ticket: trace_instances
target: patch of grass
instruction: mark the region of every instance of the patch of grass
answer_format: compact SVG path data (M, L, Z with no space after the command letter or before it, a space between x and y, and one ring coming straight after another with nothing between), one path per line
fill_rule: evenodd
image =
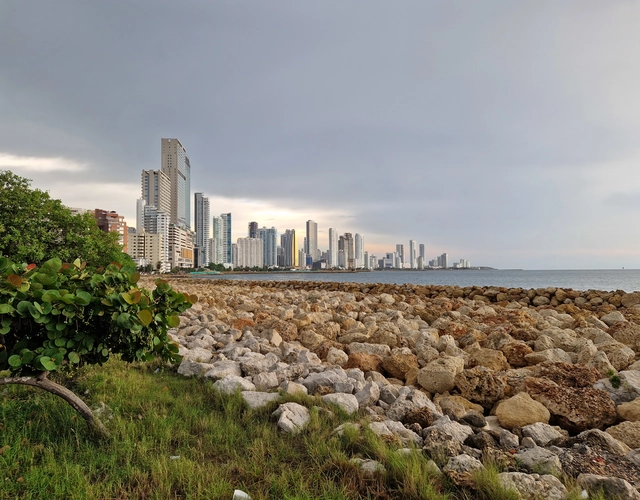
M511 489L506 488L500 484L498 475L501 471L497 465L492 463L485 463L484 468L474 473L474 477L477 487L477 491L478 497L487 500L517 500L521 497L518 492Z

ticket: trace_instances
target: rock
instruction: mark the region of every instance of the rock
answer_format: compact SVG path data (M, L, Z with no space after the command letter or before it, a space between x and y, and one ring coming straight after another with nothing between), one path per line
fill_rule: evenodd
M550 413L544 405L534 400L525 392L521 392L516 395L499 403L495 413L500 423L504 428L511 429L515 427L523 427L538 422L549 424Z
M505 345L500 348L501 352L504 354L507 361L512 367L522 367L530 365L526 359L527 355L532 353L533 351L527 344L521 341L515 341L517 342L512 342Z
M487 423L485 418L483 414L479 412L474 410L470 410L461 417L460 420L463 423L469 425L473 428L481 428L485 427Z
M533 352L529 354L525 355L525 360L531 365L547 362L553 363L558 362L572 363L571 357L568 353L561 349L557 348L550 348L552 349L547 349L537 352Z
M450 391L455 385L455 377L464 369L464 361L460 358L445 356L437 359L427 364L418 374L417 380L420 386L429 392L434 393L441 393Z
M635 422L626 421L608 428L606 432L632 449L640 448L640 422L634 421Z
M383 364L383 369L392 376L401 380L405 380L406 373L413 368L419 368L418 359L409 349L405 350L409 352L392 353L392 354L384 359Z
M204 376L205 373L210 370L212 366L211 364L201 363L194 361L190 359L183 359L177 371L178 374L183 376L190 377L194 376L199 377Z
M380 372L383 368L383 360L379 355L360 352L358 353L353 353L349 355L347 363L342 366L346 369L351 368L357 368L366 373L371 371L376 372Z
M446 465L444 466L443 471L456 485L467 487L475 487L474 473L484 468L481 462L477 459L465 454L463 454L449 459Z
M551 475L528 474L519 472L505 472L498 474L499 483L506 489L517 491L521 499L526 500L537 500L541 498L548 500L566 500L568 493L566 487L555 476Z
M452 439L460 443L464 443L469 436L473 434L473 429L469 426L460 424L460 423L451 421L448 416L443 416L436 421L432 426L423 430L423 437L426 439L431 430L435 429L448 435Z
M539 422L531 424L522 427L522 434L523 436L532 438L536 445L541 446L546 446L553 441L568 437L568 433L561 431L559 427L550 425L546 423Z
M515 459L524 467L529 471L544 474L559 474L562 470L562 466L559 457L552 452L542 447L537 446L535 447L516 454Z
M535 296L533 300L533 305L536 306L542 306L547 305L550 303L550 299L544 296Z
M577 479L578 485L590 492L597 494L601 490L605 498L615 498L619 500L640 500L640 493L630 484L625 480L620 478L603 476L592 474L580 474Z
M633 293L628 293L624 295L621 299L621 303L625 308L629 308L637 304L640 304L640 294L639 292L635 292Z
M205 373L204 377L210 379L218 380L230 376L242 377L242 372L240 364L234 361L228 360L221 360L223 361L218 361L212 364L211 368Z
M605 450L614 455L622 456L628 453L630 449L627 445L616 439L612 435L598 429L590 429L579 434L571 440L576 443L585 444L591 447Z
M412 431L406 428L399 422L391 420L386 420L382 422L371 422L369 425L370 430L375 434L390 439L397 439L402 445L406 446L413 444L419 447L422 447L423 441L419 435Z
M560 386L551 380L531 377L525 381L525 390L533 399L543 404L550 412L556 420L559 426L573 433L595 428L602 429L614 423L617 417L615 405L606 392L588 387L572 389Z
M190 360L195 362L204 363L208 363L212 359L213 355L210 349L200 348L202 347L197 347L190 350L183 355L183 360Z
M640 351L640 325L628 322L619 322L612 324L608 332L615 341L622 343L636 351Z
M419 424L421 428L429 427L432 426L435 420L439 419L442 415L436 413L428 407L423 407L419 408L412 408L407 410L403 420L406 425Z
M289 381L285 381L279 385L282 390L283 394L298 395L308 395L308 389L303 385L295 382Z
M607 326L611 326L619 322L625 322L626 320L623 314L619 311L613 311L601 317L600 320L606 324Z
M627 421L640 421L640 396L632 401L623 403L617 406L617 410L619 417Z
M354 395L350 394L338 393L333 394L329 394L325 395L321 398L323 402L335 405L339 407L348 414L354 413L358 410L359 406L358 401Z
M243 398L246 403L251 409L255 409L263 407L274 401L280 400L280 395L277 393L271 393L252 391L245 391L241 393Z
M633 401L640 396L640 371L627 371L619 372L616 376L598 380L593 387L607 392L613 401L617 404Z
M389 346L387 345L369 343L353 342L348 345L348 351L349 355L358 353L362 353L372 355L377 355L383 359L390 355L391 350Z
M374 405L380 398L381 392L379 387L376 383L372 382L367 382L361 390L354 395L356 399L360 408L362 408Z
M336 368L316 373L312 373L301 382L307 389L310 394L314 394L319 387L329 387L333 390L334 386L339 383L348 382L348 378L345 371L340 368Z
M372 478L379 474L384 474L386 471L385 467L379 462L374 460L368 459L357 458L353 458L349 461L360 469L362 473L365 478Z
M280 405L273 413L272 415L278 418L278 427L285 432L294 434L300 432L307 425L310 420L310 415L307 408L297 403L289 402Z
M455 382L455 386L459 389L461 396L472 402L479 404L486 409L490 409L498 401L503 399L505 391L507 387L506 377L504 374L496 373L485 367L476 367L471 369L466 369L456 376Z
M218 380L213 384L213 388L221 393L230 395L240 391L255 391L255 385L246 379L235 375L228 375L225 377Z
M469 357L467 365L470 369L476 366L483 366L495 371L502 371L510 368L509 364L504 354L498 350L483 348L477 348L469 351Z
M345 366L349 358L347 354L343 350L337 349L333 347L330 347L326 357L327 364L334 365Z
M275 372L267 372L263 373L260 373L252 377L252 381L258 391L270 391L276 389L279 385L278 378Z
M536 376L546 378L554 382L559 385L571 388L591 387L597 382L600 377L598 371L591 367L580 365L576 365L569 363L558 362L554 363L547 363L536 367Z
M340 436L344 435L345 431L347 432L351 431L352 432L359 432L361 428L360 424L350 422L346 422L346 423L339 425L335 430L334 428L333 434Z

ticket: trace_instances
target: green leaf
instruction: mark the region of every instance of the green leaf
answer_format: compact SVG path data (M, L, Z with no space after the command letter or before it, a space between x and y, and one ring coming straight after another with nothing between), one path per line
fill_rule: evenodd
M57 258L52 258L43 264L40 269L41 272L47 274L56 274L61 270L62 266L62 261Z
M130 314L128 313L123 313L118 316L117 320L117 324L119 327L127 329L130 328L131 323L130 318Z
M45 370L49 371L53 371L57 369L57 366L55 362L48 356L41 356L39 360L41 365L43 366Z
M55 339L55 345L58 347L62 347L66 345L67 341L67 339L63 337Z
M21 356L17 355L13 355L8 358L8 364L13 367L16 368L21 366L22 365L22 361Z
M35 353L31 351L25 351L21 356L21 361L23 365L24 365L28 364L32 362L34 357L35 357Z
M14 307L13 307L9 304L0 304L0 314L9 314L15 311Z
M32 279L36 282L41 284L47 286L53 285L57 280L57 274L47 274L43 272L34 274Z
M4 270L8 265L9 264L9 260L5 257L0 257L0 272Z
M124 292L125 293L121 293L120 295L125 302L130 305L134 303L132 298L128 293Z
M80 291L76 292L76 297L75 301L77 305L85 306L89 305L91 301L91 294L85 291Z
M103 357L107 357L109 354L109 350L107 348L103 348L101 352L101 353Z
M17 305L16 310L17 308L18 313L23 316L29 314L30 310L32 306L30 302L26 301L20 301Z
M136 273L131 274L129 278L130 283L134 284L138 282L140 278L140 273L138 272L134 272Z
M145 309L146 310L143 310L139 311L137 315L141 322L145 327L149 325L153 320L153 318L151 312Z
M49 303L58 300L60 300L60 295L58 291L56 290L49 290L43 294L41 300L44 302Z
M78 353L72 351L68 353L68 358L70 362L75 364L79 363L80 359Z
M172 315L167 317L167 323L171 328L175 328L179 327L180 323L180 318L178 314L174 314Z

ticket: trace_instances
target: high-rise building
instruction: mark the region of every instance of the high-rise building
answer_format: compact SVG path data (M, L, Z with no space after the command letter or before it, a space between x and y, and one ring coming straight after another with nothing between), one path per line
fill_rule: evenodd
M171 181L166 172L159 170L143 170L141 176L141 193L146 205L153 205L168 215L171 215L171 206L172 198Z
M248 237L251 238L258 238L258 223L256 222L249 222L248 227Z
M419 247L419 257L423 257L422 258L424 262L426 258L425 251L425 246L424 244L420 244Z
M168 257L168 244L163 234L146 232L142 227L140 232L130 235L128 253L137 266L145 266L150 265L153 270L161 272L169 272L171 269Z
M222 224L222 243L223 263L232 263L232 242L231 238L232 230L232 222L231 213L223 213L220 217Z
M330 227L329 232L329 267L332 268L338 267L338 237L336 229Z
M289 268L299 267L299 252L295 230L291 229L287 229L284 234L281 235L281 245L283 256L283 266Z
M237 243L237 266L241 268L250 268L257 267L261 268L264 266L263 253L264 255L263 248L264 240L257 238L238 238Z
M216 264L222 264L225 262L224 259L222 243L223 242L222 231L222 221L221 217L213 217L212 221L213 233L212 243L213 243L213 252L214 258L210 261Z
M144 231L144 209L146 205L146 200L142 198L137 200L136 201L136 230L139 234Z
M397 266L401 268L402 268L405 261L404 249L404 245L402 244L397 244L396 246L396 250L397 258L398 258L400 262L400 266Z
M356 232L354 239L355 245L355 249L354 268L366 267L365 263L364 240L363 236Z
M181 227L190 228L191 221L190 198L190 164L186 149L184 147L178 139L173 139L163 138L161 141L161 170L169 177L171 189L171 208L169 213L171 222Z
M95 209L93 212L95 218L98 226L103 232L114 232L118 234L118 243L123 246L123 251L127 253L128 243L128 228L123 216L120 215L114 211L108 211L100 209Z
M194 198L194 226L196 234L195 249L197 260L194 267L206 267L209 263L209 256L210 222L210 208L209 199L201 193L195 193Z
M415 240L410 240L409 243L409 260L410 268L413 269L417 269L417 245Z
M263 242L263 265L267 267L278 266L277 257L277 231L275 227L269 228L264 227L258 230L258 236Z
M345 264L345 268L350 269L355 269L355 248L353 236L351 233L344 233L344 242Z
M194 267L194 235L192 231L174 224L169 224L169 235L168 244L169 260L171 269L177 268L190 268Z
M306 254L311 256L313 262L314 261L318 260L318 236L317 223L309 219L306 223L306 240L304 249Z
M447 268L449 267L448 259L448 255L447 253L443 253L442 255L441 253L441 267L446 269Z

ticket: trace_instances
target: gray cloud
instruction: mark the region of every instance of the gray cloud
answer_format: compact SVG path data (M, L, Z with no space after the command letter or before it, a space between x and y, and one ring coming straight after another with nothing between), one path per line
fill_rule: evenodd
M640 206L620 193L640 192L640 178L634 169L640 159L637 141L640 131L640 69L636 63L640 6L627 2L567 1L480 2L463 5L437 0L397 2L198 1L30 2L9 1L0 6L0 154L24 157L60 158L86 169L66 172L31 170L24 174L62 198L73 197L73 183L139 184L140 169L158 168L160 137L179 137L188 149L192 166L192 187L218 197L258 201L287 210L299 217L298 229L311 217L344 231L364 232L367 244L379 251L414 238L434 250L495 267L640 267L640 238L627 229L640 212ZM114 209L132 217L136 202L110 194ZM235 219L239 236L245 219L253 219L249 208Z

